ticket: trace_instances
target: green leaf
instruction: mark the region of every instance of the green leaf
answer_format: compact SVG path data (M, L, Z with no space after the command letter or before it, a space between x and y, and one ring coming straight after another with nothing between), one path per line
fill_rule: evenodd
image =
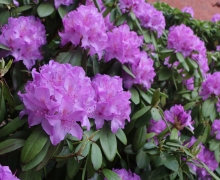
M185 59L183 55L181 54L183 53L178 52L177 51L176 56L180 63L181 61L181 63L185 62Z
M121 16L116 19L115 24L116 26L120 26L121 25L125 22L127 15L126 14L122 14Z
M62 19L64 18L64 17L67 13L66 9L64 8L66 7L60 6L59 5L58 12L59 14Z
M131 119L133 120L137 119L142 116L147 112L148 112L151 107L152 106L146 106L136 112L134 114Z
M22 180L42 180L41 174L42 176L42 171L40 170L41 171L36 171L33 169L28 171L27 171L20 173L19 179L20 178Z
M141 151L137 154L136 159L137 165L140 169L147 168L150 163L150 158L145 152Z
M40 4L37 9L37 12L40 17L45 17L50 15L54 12L54 8L53 4L48 3L44 2Z
M122 129L120 129L115 133L117 134L115 134L120 141L125 145L127 144L127 139L125 134Z
M24 164L26 164L32 160L43 148L49 139L47 134L42 130L41 126L40 126L34 130L28 138L25 143L22 149L21 154L21 162Z
M126 65L122 65L123 70L132 77L135 78L136 78L134 74L132 72Z
M70 157L72 158L68 158L67 163L67 173L69 178L72 179L73 179L73 178L77 173L79 170L83 162L83 160L79 161L76 161L74 157Z
M136 105L140 103L140 97L138 92L135 88L131 87L133 88L129 88L131 89L129 90L132 96L131 99L134 103L135 105L136 103Z
M170 139L178 139L178 130L175 128L173 128L170 135Z
M161 153L160 155L163 165L167 167L169 169L175 172L178 171L179 167L179 166L178 162L174 156L167 153Z
M8 19L10 17L10 14L9 11L4 11L0 13L0 16L1 18L0 18L0 23L2 26L8 23ZM2 45L1 48L5 49ZM7 47L6 47L7 48ZM6 49L7 50L7 49Z
M215 103L213 99L212 98L208 98L210 99L205 100L203 104L202 105L202 113L204 117L208 117L212 114L214 109L215 109Z
M41 150L39 154L38 154L28 163L22 166L22 171L27 171L31 169L40 164L40 163L45 157L47 152L50 145L50 140L48 139L47 143L45 145L42 150Z
M27 119L21 119L18 117L14 119L3 127L4 128L0 129L0 137L3 137L8 135L16 130L20 127L23 126L24 123L27 122Z
M104 14L102 14L104 18L111 12L112 8L113 7L110 7L106 8L106 10L102 13Z
M156 108L152 108L151 111L151 113L153 120L158 121L162 119L158 109Z
M7 105L11 113L13 113L15 109L15 104L14 99L7 84L4 79L2 79L3 81L3 95Z
M90 141L86 141L81 143L76 147L75 152L76 153L78 153L77 159L80 160L86 157L88 154L90 150L91 142Z
M217 162L220 162L220 150L218 149L217 148L214 152L215 158Z
M2 49L10 51L10 50L11 49L6 46L2 44L0 44L0 49ZM0 14L1 14L1 13L0 12Z
M104 175L107 179L108 180L121 180L121 178L114 172L108 169L103 169L102 171Z
M41 163L37 166L36 171L38 171L45 167L49 161L56 149L59 145L55 146L51 145L50 146L44 158Z
M109 161L113 161L117 151L117 143L115 135L111 132L110 128L106 125L100 130L100 140L101 146L106 157Z
M152 117L151 112L149 111L142 116L137 119L135 123L135 127L138 128L142 127L149 124L149 122Z
M0 0L0 4L12 4L12 1L10 0Z
M91 159L94 169L94 170L98 171L97 170L101 168L102 162L102 155L101 151L99 147L96 143L92 143L91 155Z
M197 102L190 102L184 105L184 110L188 110L192 108L196 103Z
M32 8L34 6L30 5L26 5L18 7L15 9L17 13L20 13L27 10Z
M158 167L152 171L148 177L148 180L161 180L167 176L171 175L170 174L170 170L163 166L160 166Z
M162 81L168 80L171 76L171 70L167 68L163 67L162 67L158 73L158 78L161 82Z
M220 144L220 142L214 139L213 138L210 142L209 140L209 149L212 151L214 151L219 148Z
M75 51L72 47L68 52L62 53L61 53L56 57L56 61L60 63L69 63L73 65L74 66L81 66L82 59L82 55L83 51L81 48L79 48Z
M9 152L13 151L22 147L23 146L25 141L21 139L9 139L7 140L6 140L0 143L0 155L5 154Z
M134 152L138 152L144 145L146 140L146 126L145 126L138 128L135 133L132 145L132 148Z
M158 104L160 100L160 89L156 89L153 94L153 99L152 97L151 105L152 107L156 107Z

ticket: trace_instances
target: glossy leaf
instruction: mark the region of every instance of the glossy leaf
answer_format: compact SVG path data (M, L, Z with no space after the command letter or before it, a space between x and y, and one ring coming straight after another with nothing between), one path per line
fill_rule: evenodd
M37 12L40 17L45 17L51 15L54 11L54 6L53 5L49 3L44 2L40 4L37 9Z
M132 146L133 151L136 152L140 150L144 145L146 140L146 127L144 126L145 127L138 128L135 133L133 141Z
M2 155L15 150L21 148L24 144L25 141L21 139L10 139L6 140L0 143L0 155Z
M117 143L115 135L111 132L110 128L106 125L100 130L100 141L102 149L106 157L109 161L113 161L114 158L116 154L117 150Z
M115 133L117 134L115 134L118 139L125 145L127 144L127 138L123 130L121 129L120 129Z
M47 142L49 138L47 134L42 130L40 126L39 127L35 129L25 142L25 143L22 149L21 154L21 161L23 164L27 164L29 162L40 153L40 152L43 148Z
M92 143L91 154L91 159L94 169L94 170L98 171L97 170L101 168L102 162L102 155L101 151L99 147L96 143Z

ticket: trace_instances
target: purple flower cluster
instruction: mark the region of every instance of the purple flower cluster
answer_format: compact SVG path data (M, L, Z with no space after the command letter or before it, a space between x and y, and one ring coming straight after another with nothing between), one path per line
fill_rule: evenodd
M175 105L171 107L170 110L166 110L164 113L164 116L167 121L171 123L172 123L172 124L176 129L181 130L186 126L187 126L191 127L189 128L193 130L195 129L192 126L192 122L193 124L191 117L190 112L191 114L191 111L187 112L184 109L182 105Z
M0 180L19 180L15 175L14 176L8 166L1 166L0 164Z
M136 174L131 172L130 170L128 171L125 169L113 169L114 172L118 174L119 177L123 180L141 180L139 176Z
M15 60L15 62L18 61L23 60L23 62L27 68L27 69L31 69L31 67L35 64L35 60L42 59L42 56L40 50L41 46L45 44L46 42L46 33L45 28L41 22L40 19L35 18L34 16L30 16L24 17L25 16L21 16L17 18L9 18L8 20L8 24L4 25L1 30L0 40L0 44L2 44L10 48L10 53L14 56Z
M119 4L120 8L124 12L132 10L137 17L139 19L142 26L149 29L157 32L159 37L162 35L163 31L165 28L165 19L162 12L159 11L154 8L154 7L147 3L143 0L120 0Z
M156 121L152 119L151 119L149 123L149 125L147 129L147 130L149 133L153 132L157 134L159 134L164 130L166 129L166 123L162 120Z
M203 74L203 75L209 70L207 57L206 56L206 49L203 41L202 41L193 33L192 29L191 29L183 24L182 24L178 26L172 26L169 31L168 38L168 48L173 49L177 52L181 52L182 53L184 57L190 57L197 62ZM199 54L195 53L192 52L197 51L198 53Z
M64 5L69 6L69 5L74 3L74 0L55 0L54 3L56 8L57 8L61 5Z
M76 46L79 45L85 49L89 49L89 52L91 56L97 53L99 57L99 59L101 59L103 50L104 50L107 44L108 37L106 33L106 28L102 14L98 12L97 8L93 5L87 6L82 5L77 8L77 10L72 11L66 15L63 19L64 31L58 34L61 36L61 44L64 45L69 42Z
M214 135L217 140L220 140L220 120L216 120L218 119L214 120L214 122L212 124L211 130L212 128L211 133L213 137Z
M200 148L201 148L199 153L196 157L201 161L208 166L211 171L213 171L218 168L218 163L215 158L214 153L212 152L201 144L197 147ZM211 179L210 175L209 174L206 170L205 168L199 167L192 163L187 163L196 174L198 175L200 180L205 179ZM189 149L195 142L197 140L193 137L192 137L188 145ZM199 162L195 160L193 161L197 164L199 164Z
M114 58L117 58L122 64L127 63L135 63L135 55L140 53L140 47L143 42L143 38L137 35L137 33L130 30L129 26L125 24L115 28L112 31L107 33L108 37L108 44L105 50L106 50L105 57L105 61L107 62Z
M187 6L183 8L182 7L182 12L183 12L187 13L191 15L191 17L194 17L194 11L192 7L188 6Z
M113 133L117 132L119 128L124 128L126 118L129 122L130 121L130 117L129 116L131 112L130 103L129 98L130 100L131 96L130 92L127 92L123 91L122 84L122 80L121 78L117 76L111 77L107 75L103 75L97 74L92 81L92 85L95 91L95 100L97 104L95 111L92 116L93 117L95 121L96 127L98 129L102 128L103 124L104 124L104 120L112 122L111 123L111 129Z
M154 71L153 64L154 64L153 60L149 58L147 54L144 52L142 52L137 55L136 60L139 63L133 64L131 66L132 71L136 78L134 78L129 75L125 74L123 78L124 80L125 87L129 89L134 84L139 84L143 85L146 89L149 89L150 88L152 83L153 83L153 79L155 76L156 75Z
M29 126L33 126L41 123L42 126L45 131L50 137L52 144L55 145L65 138L65 136L67 133L71 134L81 140L83 132L80 126L77 122L81 122L81 126L86 126L88 131L90 128L90 123L88 118L93 112L97 103L94 101L95 93L92 87L91 80L85 76L84 70L80 67L76 66L74 67L69 64L60 64L51 60L48 65L42 66L39 73L33 68L32 73L33 81L29 81L25 88L25 93L23 94L19 93L19 95L25 105L26 109L22 111L20 115L29 114L28 120Z
M200 91L200 96L202 96L203 100L207 99L208 98L212 95L219 96L220 94L220 72L216 72L212 74L208 74L206 79L205 80L202 84L201 93Z
M220 21L220 14L216 13L218 14L213 15L213 18L212 16L211 21L215 23L219 21Z

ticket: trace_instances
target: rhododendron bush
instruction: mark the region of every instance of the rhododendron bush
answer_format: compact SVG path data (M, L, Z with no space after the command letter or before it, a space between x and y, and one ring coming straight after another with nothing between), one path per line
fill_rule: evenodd
M163 3L150 4L143 0L66 0L42 1L0 0L0 126L0 180L19 179L23 180L42 179L61 180L83 179L94 180L151 180L220 179L220 73L219 30L220 26L218 14L208 21L201 21L194 19L194 13L192 7L186 7L181 10L172 8Z

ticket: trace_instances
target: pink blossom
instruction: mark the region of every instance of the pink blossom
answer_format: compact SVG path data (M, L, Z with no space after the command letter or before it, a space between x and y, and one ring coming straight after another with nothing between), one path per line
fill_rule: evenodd
M131 96L130 92L123 91L122 84L122 80L121 78L117 76L111 77L107 75L103 75L97 74L92 81L92 85L95 91L96 95L95 94L95 99L97 103L95 111L92 116L95 120L96 128L99 129L104 125L104 120L111 122L111 129L113 133L117 132L119 128L124 128L126 118L129 122L130 121L130 117L129 116L131 112L130 101L128 100L132 97Z
M219 96L220 94L220 72L216 72L211 75L212 74L208 74L206 78L202 84L201 93L200 91L200 96L202 96L203 100L209 99L208 98L212 95Z
M127 63L135 63L136 57L135 59L135 55L140 53L140 49L139 49L143 41L143 38L138 36L136 32L130 31L130 29L128 25L124 24L125 25L122 25L113 29L112 32L108 32L108 44L105 50L106 50L105 57L105 61L107 62L114 58L118 59L122 64Z
M29 69L34 65L36 60L41 60L42 56L40 50L41 46L45 44L46 42L46 33L45 28L41 22L40 19L33 17L35 16L31 16L23 17L25 16L21 16L17 18L12 18L12 17L8 19L8 24L4 25L2 28L0 38L0 43L10 48L10 52L13 57L14 55L15 61L15 62L18 61L22 60L25 66Z
M89 53L91 56L97 53L99 57L99 59L101 59L103 50L104 50L107 44L108 37L107 36L106 32L106 28L102 14L98 12L97 8L92 5L88 6L87 6L82 5L77 8L77 10L72 11L66 15L63 19L64 31L58 34L61 36L61 44L64 45L69 42L70 42L75 46L80 45L85 49L89 49Z
M85 72L81 67L75 66L74 67L69 64L60 64L51 60L48 65L42 66L39 73L33 68L32 73L33 81L29 81L25 87L25 93L23 94L19 93L19 95L24 104L26 108L21 112L21 116L27 113L29 126L33 126L39 124L41 124L46 133L50 136L50 140L54 146L64 139L66 134L69 133L79 139L83 138L82 137L82 131L81 126L82 126L86 126L88 131L90 128L90 123L88 118L93 112L97 103L94 101L95 93L92 87L91 82L89 78L85 76ZM81 125L78 124L79 121Z
M218 140L220 140L220 120L217 120L217 119L213 121L211 129L212 129L211 132L212 136L216 136L214 137Z
M164 113L164 116L167 121L171 123L172 123L172 124L176 129L181 130L186 126L188 126L193 130L195 129L192 126L192 122L193 124L190 113L192 112L190 111L186 112L183 107L182 105L175 105L171 107L170 110L166 110Z
M0 180L20 180L13 174L12 173L8 166L4 166L0 165Z
M141 180L139 176L136 174L131 172L130 170L128 171L125 169L113 169L114 172L118 174L119 177L123 180Z
M150 88L152 83L153 83L153 78L155 77L154 66L153 68L154 61L148 57L146 53L144 52L140 52L136 57L136 63L133 63L131 66L132 72L135 76L137 78L134 78L129 75L125 73L123 74L125 74L123 78L124 79L125 87L129 89L134 84L138 84L142 85L147 89L149 89Z
M147 132L150 132L148 133L153 132L157 134L157 135L161 133L162 131L166 129L166 124L162 119L158 121L156 121L152 119L151 119L149 123L149 126L147 128Z
M56 0L54 1L56 9L61 5L64 5L69 6L69 5L74 3L74 0Z
M183 54L184 57L189 57L197 62L204 76L209 69L208 64L208 60L206 56L206 49L204 43L198 37L194 35L193 31L188 27L183 24L182 24L178 26L172 26L169 31L168 38L168 48L173 49L176 51L174 52L179 52ZM198 54L193 52L196 51L198 52Z
M220 22L220 14L218 13L214 15L213 16L211 19L212 22L217 23L219 20Z
M184 6L186 7L182 8L182 12L183 12L187 13L191 15L191 17L194 17L194 12L193 8L189 6Z

